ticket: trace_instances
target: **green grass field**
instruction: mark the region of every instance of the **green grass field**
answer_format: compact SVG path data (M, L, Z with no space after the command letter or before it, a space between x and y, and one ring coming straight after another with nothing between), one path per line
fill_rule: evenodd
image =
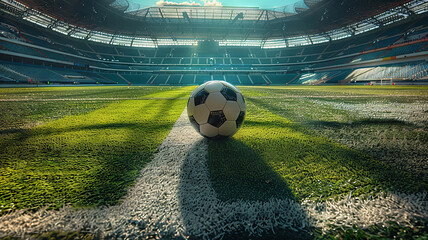
M189 92L193 88L164 88L160 87L146 88L108 88L88 88L1 89L2 100L14 100L0 103L2 125L1 134L0 206L2 212L25 208L36 209L47 205L56 209L67 203L77 206L85 206L114 204L122 197L138 175L139 171L149 159L166 136L185 106Z
M331 104L323 104L333 102L354 104L383 102L392 105L397 102L412 105L428 100L428 88L424 87L364 87L240 87L246 98L248 109L245 125L233 138L223 142L210 142L210 153L209 164L214 184L221 196L226 199L231 198L265 199L275 195L293 195L298 201L320 199L336 199L352 192L356 196L364 195L368 196L387 191L393 191L411 193L428 190L427 161L428 138L425 111L415 110L415 114L421 115L422 121L410 123L389 117L381 118L365 116L353 111L334 108ZM286 194L278 189L288 188ZM240 174L234 174L237 168ZM229 184L223 184L225 178ZM391 149L391 141L395 148ZM411 155L404 154L409 151Z
M243 126L233 138L222 141L208 141L208 166L212 184L220 199L225 201L248 200L264 201L273 198L292 198L300 202L308 200L314 201L337 200L349 195L364 198L386 192L418 193L428 191L428 135L427 126L428 86L335 86L245 87L241 86L241 90L247 102L247 116ZM0 89L0 215L19 209L38 209L45 206L56 209L67 203L79 208L105 205L114 205L124 197L128 188L135 182L139 172L151 158L185 107L189 96L194 87L53 87L49 88L26 88ZM406 228L393 228L394 236L413 231ZM340 228L342 236L354 236Z

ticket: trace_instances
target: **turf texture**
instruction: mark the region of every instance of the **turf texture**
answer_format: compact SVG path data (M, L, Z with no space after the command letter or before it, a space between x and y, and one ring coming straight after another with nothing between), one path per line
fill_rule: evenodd
M66 88L18 89L14 89L12 94L10 89L1 89L2 99L25 100L24 96L30 96L29 91L34 95L28 107L22 106L20 101L14 102L1 102L2 110L1 120L14 128L4 128L0 144L0 204L2 213L15 209L36 209L47 205L54 209L69 203L75 206L107 205L114 204L125 194L128 187L132 185L140 170L153 154L166 136L185 106L189 92L193 88L121 88L117 89L101 88L80 88L70 89ZM42 116L44 121L31 128L21 128L39 117ZM105 101L105 97L122 98L131 98L131 100L115 100ZM50 100L48 106L39 103L37 99ZM93 99L82 102L75 97L83 97ZM101 94L103 99L97 100ZM72 106L78 106L77 110Z
M412 193L426 191L428 187L426 155L425 151L428 141L427 133L423 127L386 117L382 118L365 116L351 110L338 109L322 103L331 102L356 104L382 101L392 106L396 102L412 104L427 100L428 87L369 87L365 86L349 87L300 87L240 87L247 101L247 117L243 127L234 137L223 142L210 141L208 162L214 187L223 200L265 200L273 197L278 198L294 197L297 201L338 199L348 195L369 197L386 191ZM405 151L410 152L420 158L416 166L406 164L406 159L396 154ZM414 146L410 149L404 149L404 139L412 139ZM383 156L392 150L394 162ZM393 139L398 147L394 149L388 148ZM392 129L397 131L397 137L390 133ZM381 139L376 133L386 133ZM423 110L416 113L424 115ZM368 150L379 151L373 153Z

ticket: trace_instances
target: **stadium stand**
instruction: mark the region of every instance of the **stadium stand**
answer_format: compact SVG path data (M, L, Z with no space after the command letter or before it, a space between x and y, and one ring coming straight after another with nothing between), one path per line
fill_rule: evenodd
M217 46L208 51L200 46L159 46L155 48L123 46L92 42L87 40L68 37L36 25L11 17L1 16L0 20L1 82L27 83L31 81L35 83L59 83L74 84L81 83L152 85L186 85L199 84L211 80L225 80L237 85L261 85L310 84L344 84L375 81L368 73L380 80L422 82L427 80L426 62L428 38L427 16L421 16L393 23L387 26L355 36L338 40L331 40L323 43L281 48L265 48L253 46ZM377 66L373 67L374 62Z

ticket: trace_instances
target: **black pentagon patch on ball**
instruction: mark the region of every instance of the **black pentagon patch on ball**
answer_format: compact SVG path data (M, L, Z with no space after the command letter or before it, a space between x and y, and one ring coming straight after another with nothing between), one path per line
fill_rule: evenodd
M243 111L241 111L236 121L236 124L237 128L240 128L244 120L245 116L245 112Z
M189 119L192 125L198 133L199 131L200 133L200 128L199 124L198 124L193 116L189 116Z
M199 91L194 97L194 101L196 107L197 106L201 104L204 104L209 94L207 91L203 90Z
M229 101L237 101L237 97L236 92L231 89L228 87L224 86L222 90L221 91L222 95Z
M208 123L215 127L219 128L225 121L226 123L226 118L222 110L218 111L211 111L208 119Z

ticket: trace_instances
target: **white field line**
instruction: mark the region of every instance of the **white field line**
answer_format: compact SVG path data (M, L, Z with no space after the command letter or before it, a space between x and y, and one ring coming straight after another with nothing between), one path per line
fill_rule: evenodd
M356 224L362 227L393 220L406 225L415 216L428 218L426 194L412 195L403 195L391 194L371 200L361 201L355 198L350 198L339 202L311 203L299 204L292 200L271 199L267 202L253 201L243 201L225 202L218 199L211 183L206 163L207 141L192 129L185 110L175 124L168 136L160 146L152 161L143 169L136 183L129 191L125 199L119 204L115 206L90 209L74 209L67 206L58 211L49 211L42 209L35 213L17 211L0 217L0 236L27 236L24 234L56 230L73 231L79 230L92 232L102 237L136 239L155 235L159 237L184 237L191 235L207 238L221 238L224 234L243 230L253 234L258 234L276 229L306 230L309 225L325 228L331 223L349 226Z
M416 218L428 221L428 203L427 192L415 194L405 194L389 193L381 195L373 199L360 200L358 197L345 199L340 201L329 201L321 203L305 203L303 204L310 219L311 226L319 227L325 230L329 228L328 224L351 227L355 225L365 228L375 224L388 225L389 220L404 226L412 226L412 221Z

